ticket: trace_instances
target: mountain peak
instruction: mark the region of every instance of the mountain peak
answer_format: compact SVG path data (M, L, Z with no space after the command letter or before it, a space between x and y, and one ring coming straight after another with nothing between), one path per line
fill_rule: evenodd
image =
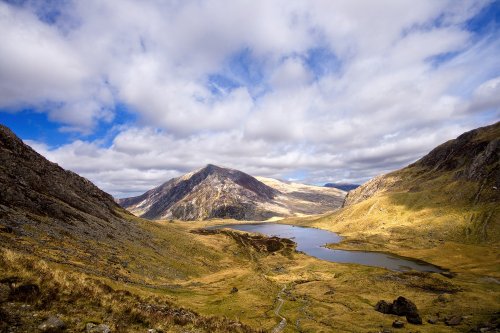
M334 189L306 188L289 185L289 191L281 192L283 185L276 187L274 183L269 184L238 170L209 164L200 169L169 181L137 197L120 199L119 203L125 208L142 217L151 219L172 218L184 220L194 220L214 218L231 218L243 220L263 220L276 216L288 216L296 213L307 214L333 209L340 206L343 195Z
M222 167L212 164L207 164L207 165L198 171L201 173L211 174L216 173L226 173L232 169L230 169Z

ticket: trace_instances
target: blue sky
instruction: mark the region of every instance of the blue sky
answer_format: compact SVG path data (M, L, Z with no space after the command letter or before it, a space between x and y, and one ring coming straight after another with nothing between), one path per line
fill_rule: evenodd
M499 29L500 1L378 1L374 2L284 1L164 1L26 1L0 1L0 28L3 40L0 46L0 123L8 126L24 140L49 159L85 176L107 191L119 197L140 193L173 177L209 163L241 169L251 174L296 180L317 184L329 182L362 182L374 176L409 164L437 145L465 131L499 120L500 90Z

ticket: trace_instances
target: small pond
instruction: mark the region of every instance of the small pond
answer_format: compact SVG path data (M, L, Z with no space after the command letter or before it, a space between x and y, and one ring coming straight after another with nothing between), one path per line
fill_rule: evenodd
M260 233L269 236L274 236L291 239L297 244L297 250L305 253L311 256L324 260L341 263L353 263L371 266L381 267L395 271L406 271L413 270L425 272L445 272L445 270L439 267L423 261L415 259L382 252L359 251L339 250L326 248L325 245L329 243L338 243L342 239L337 234L326 230L282 224L272 223L253 223L249 224L219 225L208 228L213 229L228 228L247 232Z

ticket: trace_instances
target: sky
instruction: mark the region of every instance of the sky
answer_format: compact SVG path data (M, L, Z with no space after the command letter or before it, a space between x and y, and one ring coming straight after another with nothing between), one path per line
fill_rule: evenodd
M9 127L28 144L48 159L89 179L116 198L137 195L170 179L210 163L241 170L250 174L314 184L333 182L361 183L376 175L398 169L415 161L436 146L465 132L500 120L500 0L382 0L370 1L336 0L170 0L80 0L0 0L0 123Z

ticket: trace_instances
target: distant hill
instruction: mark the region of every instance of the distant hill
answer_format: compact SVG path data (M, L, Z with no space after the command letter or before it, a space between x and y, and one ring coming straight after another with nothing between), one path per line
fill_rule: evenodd
M334 225L337 231L357 230L376 234L388 233L393 235L400 234L410 234L417 240L438 238L466 242L494 242L500 240L500 121L498 123L467 132L454 139L440 145L416 162L403 169L379 176L349 192L341 210L328 217L330 225Z
M278 216L289 216L322 213L340 207L345 193L334 189L329 189L283 182L266 178L256 178L237 170L224 168L210 164L203 168L180 177L172 179L161 185L139 196L131 198L119 199L119 204L133 213L139 216L150 219L166 219L199 220L214 218L232 218L240 220L264 220Z
M324 187L335 188L342 190L347 192L357 188L361 185L357 184L341 183L340 183L328 183L324 184Z

